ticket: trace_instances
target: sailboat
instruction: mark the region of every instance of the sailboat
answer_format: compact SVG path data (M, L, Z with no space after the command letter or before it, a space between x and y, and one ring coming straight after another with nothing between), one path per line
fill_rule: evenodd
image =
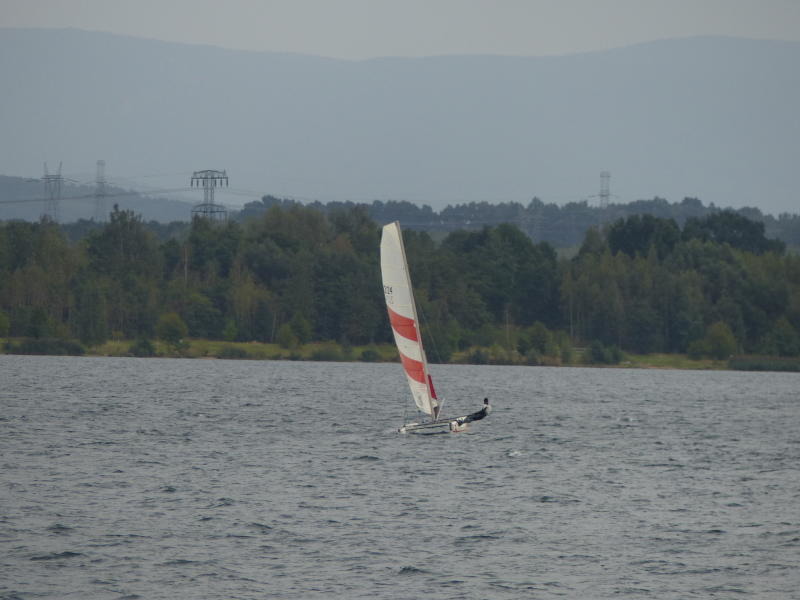
M398 221L383 226L380 249L380 257L383 288L388 314L400 359L417 409L427 417L421 421L406 423L398 430L402 433L425 433L458 432L465 431L469 424L459 422L466 417L452 418L441 418L442 403L437 396L429 371L420 331L419 322L401 230Z

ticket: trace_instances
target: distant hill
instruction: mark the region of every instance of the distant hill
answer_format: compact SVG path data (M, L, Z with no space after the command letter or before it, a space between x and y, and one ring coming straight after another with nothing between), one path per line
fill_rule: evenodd
M472 202L529 201L534 196L560 204L588 199L598 192L601 170L611 171L611 200L622 203L658 196L675 203L688 195L719 206L755 206L773 214L797 210L796 162L800 152L800 43L711 37L667 40L601 52L554 57L455 56L348 61L298 55L244 52L73 30L0 29L0 132L0 169L7 175L40 176L42 161L64 161L65 172L93 172L96 159L106 159L109 173L128 178L165 174L157 184L166 187L185 186L193 169L227 169L232 185L258 198L267 190L278 195L321 200L408 200L436 208Z

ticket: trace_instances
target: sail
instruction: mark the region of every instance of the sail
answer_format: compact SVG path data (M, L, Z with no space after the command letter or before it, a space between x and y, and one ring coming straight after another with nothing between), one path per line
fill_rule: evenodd
M383 227L381 242L381 269L385 299L395 341L414 401L419 410L429 415L433 415L438 403L428 371L427 362L423 348L416 308L399 223L395 222Z

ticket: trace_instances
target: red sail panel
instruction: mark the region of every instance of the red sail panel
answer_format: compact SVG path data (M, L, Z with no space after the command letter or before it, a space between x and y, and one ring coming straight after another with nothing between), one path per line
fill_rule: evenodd
M414 341L418 341L417 331L413 319L403 316L395 312L391 308L387 307L392 327L396 332L405 338Z
M438 399L435 390L432 380L431 376L429 374L428 376L428 382L429 386L430 394L433 399Z
M425 383L425 377L423 365L421 362L410 358L400 353L400 357L404 368L408 376L419 383Z

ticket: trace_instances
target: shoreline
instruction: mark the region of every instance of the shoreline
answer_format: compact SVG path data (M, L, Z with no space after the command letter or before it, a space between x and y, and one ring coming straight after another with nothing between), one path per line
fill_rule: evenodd
M234 342L199 339L184 340L178 347L161 341L138 342L134 340L111 340L99 345L86 347L66 340L52 340L51 351L10 351L8 347L26 342L24 338L6 338L0 347L0 354L40 356L56 356L63 355L101 357L178 358L198 360L243 360L337 362L392 363L399 361L395 346L388 344L376 344L357 346L342 345L334 342L311 342L292 348L282 348L278 344L257 342ZM693 359L684 354L660 354L639 355L624 353L621 362L614 364L601 364L581 361L583 352L576 351L568 362L564 362L558 357L543 356L535 365L516 353L502 352L503 357L495 359L491 348L481 348L489 360L478 362L468 360L474 355L476 347L452 354L449 361L438 362L428 361L434 364L517 366L581 367L589 368L722 371L727 370L800 372L800 358L761 356L734 356L721 360L707 358ZM47 340L36 340L44 350L48 349ZM514 360L507 360L510 354Z

